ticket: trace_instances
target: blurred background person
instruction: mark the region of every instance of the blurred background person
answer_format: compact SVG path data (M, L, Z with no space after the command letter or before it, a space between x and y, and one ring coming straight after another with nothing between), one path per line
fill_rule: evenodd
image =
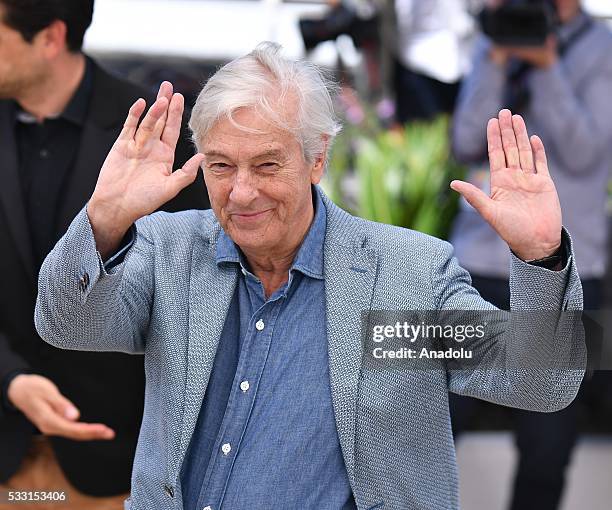
M453 111L461 79L469 67L470 47L471 37L475 29L475 23L469 12L470 1L466 0L394 0L396 24L396 32L394 54L394 88L396 99L396 119L401 123L416 119L430 119L441 113L449 113Z
M462 162L470 165L469 181L486 191L490 192L484 164L487 154L486 137L482 122L501 108L509 108L523 115L531 130L538 133L547 147L550 167L564 211L563 223L572 232L577 264L583 281L585 311L601 307L602 281L606 266L606 244L608 228L606 214L607 189L612 157L612 102L609 98L612 87L612 35L607 27L595 21L581 10L579 0L542 0L535 2L494 2L483 23L489 35L478 41L472 70L461 89L452 129L452 145L455 156ZM562 495L565 475L578 434L578 411L587 394L597 387L601 397L612 392L608 372L599 372L583 385L579 398L565 410L548 415L521 411L513 412L519 461L515 477L511 507L515 510L551 510L557 508ZM461 264L471 272L474 285L484 298L501 308L509 309L508 267L509 253L497 240L493 232L464 201L456 219L451 238ZM466 428L474 414L474 400L454 396L451 403L455 433L459 434Z
M381 31L381 12L385 0L326 0L327 9L317 16L308 15L299 19L299 27L305 51L312 56L314 52L322 43L335 42L338 57L334 67L343 88L342 95L344 99L353 104L358 101L354 88L358 91L359 95L369 101L374 102L379 99L383 91L381 67ZM343 56L350 47L350 53L359 51L362 61L360 66L355 66L349 71L345 65Z
M126 111L139 96L151 100L146 91L111 76L81 52L84 34L92 19L93 0L0 0L0 173L3 182L0 191L0 279L3 288L0 297L0 489L47 490L67 490L68 504L54 504L51 508L106 509L123 508L123 495L129 491L132 462L143 409L144 375L142 357L117 354L90 354L57 350L44 343L34 330L33 315L40 264L92 193L102 163L122 127ZM208 207L207 194L201 178L165 207L169 210ZM177 169L193 154L191 144L183 137L176 154ZM46 508L41 502L35 508Z

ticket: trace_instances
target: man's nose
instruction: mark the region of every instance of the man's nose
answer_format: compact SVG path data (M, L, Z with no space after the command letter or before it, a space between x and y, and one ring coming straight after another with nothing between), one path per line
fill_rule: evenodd
M235 177L230 195L230 201L238 205L245 206L250 204L257 197L257 187L256 178L248 168L239 168L235 175Z

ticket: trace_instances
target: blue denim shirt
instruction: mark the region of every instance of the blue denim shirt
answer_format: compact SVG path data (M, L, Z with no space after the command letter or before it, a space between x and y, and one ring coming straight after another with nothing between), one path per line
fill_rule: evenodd
M242 271L224 326L209 383L181 473L184 508L188 510L249 509L279 508L286 509L354 509L355 505L341 451L334 418L329 378L325 312L325 289L323 273L323 245L326 227L326 212L318 192L314 189L315 217L290 269L287 283L266 300L262 284L249 270L241 252L224 232L220 234L216 255L217 264L239 264Z

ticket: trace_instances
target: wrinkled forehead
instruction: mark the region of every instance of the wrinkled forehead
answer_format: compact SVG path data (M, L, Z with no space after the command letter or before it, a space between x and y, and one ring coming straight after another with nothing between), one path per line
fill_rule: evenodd
M275 109L272 114L255 106L237 108L228 115L223 116L216 120L200 142L200 151L207 156L216 156L223 155L235 158L256 158L261 156L290 157L297 151L301 153L301 147L297 138L297 128L295 118L295 109Z

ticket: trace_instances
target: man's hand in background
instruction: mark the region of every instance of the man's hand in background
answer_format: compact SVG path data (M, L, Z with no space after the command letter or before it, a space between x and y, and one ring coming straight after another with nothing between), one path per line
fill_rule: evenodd
M8 397L13 406L20 410L44 435L59 436L80 441L95 440L109 440L115 437L115 432L106 425L78 422L79 411L69 400L62 395L55 384L49 379L39 375L27 374L20 374L13 379L8 388Z
M493 46L490 51L490 57L493 62L500 66L505 66L510 58L521 60L537 68L546 69L550 67L556 63L558 59L558 50L556 38L550 35L544 46L538 47L517 47Z

